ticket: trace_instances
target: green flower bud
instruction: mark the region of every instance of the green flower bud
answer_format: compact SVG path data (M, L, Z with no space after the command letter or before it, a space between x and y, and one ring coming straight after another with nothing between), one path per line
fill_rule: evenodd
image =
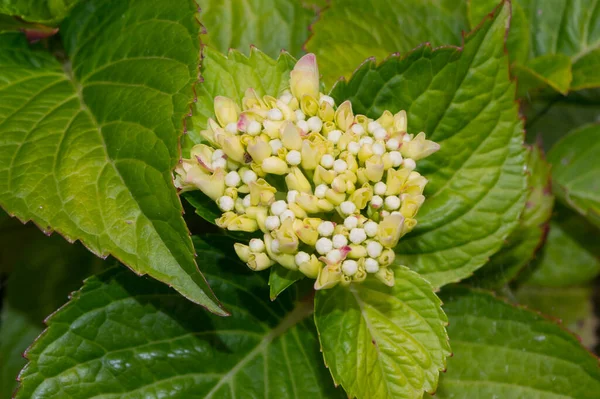
M238 105L231 99L227 97L221 96L217 96L214 100L214 109L216 117L220 125L223 127L230 123L237 123L240 111Z
M395 281L394 276L394 271L389 268L380 268L378 272L375 273L375 277L380 281L386 285L390 287L394 286Z
M234 249L239 258L244 262L248 262L251 252L249 246L238 243L234 243Z
M256 220L250 218L246 216L238 216L230 221L227 226L227 229L231 231L236 231L253 232L259 229Z
M270 267L276 263L273 259L271 259L266 253L262 252L260 253L254 253L250 254L247 264L250 269L254 271L261 271L266 269Z
M337 109L335 113L335 121L340 130L344 132L349 129L354 120L354 116L351 103L347 100L340 105Z
M342 277L342 273L339 267L325 266L320 271L314 285L314 289L317 290L332 288L339 283Z

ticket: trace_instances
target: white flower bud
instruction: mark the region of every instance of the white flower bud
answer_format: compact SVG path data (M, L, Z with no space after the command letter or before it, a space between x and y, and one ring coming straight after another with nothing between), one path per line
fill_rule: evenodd
M348 143L347 149L351 154L355 155L359 153L361 145L357 142L351 141L353 142Z
M288 203L295 203L296 198L299 193L297 190L289 190L286 197Z
M383 199L381 196L377 195L376 195L374 196L373 196L370 202L371 207L372 207L375 209L379 209L383 204Z
M372 258L376 258L380 256L383 250L383 247L379 242L375 241L369 241L366 246L368 255Z
M279 98L284 104L289 104L293 97L291 93L287 91L283 93Z
M330 154L324 154L321 158L320 163L324 168L329 169L333 167L334 163L334 157Z
M307 122L309 130L312 132L320 132L322 128L323 123L321 119L316 116L312 116L314 117L309 118Z
M283 212L287 210L287 204L286 202L282 200L278 200L271 204L271 213L276 216L280 216Z
M374 142L373 138L368 136L360 139L359 142L360 146L367 144L368 145L372 145Z
M403 160L403 158L400 152L398 151L392 151L390 152L389 153L390 159L392 163L392 166L396 168L402 164Z
M350 232L349 237L350 241L355 244L359 244L366 240L367 237L364 229L362 228L353 228Z
M223 169L225 168L227 164L227 160L224 158L219 158L215 160L214 160L211 165L213 169L219 169L219 168Z
M383 155L386 151L385 147L383 144L379 143L374 143L372 147L373 154L378 155Z
M280 220L282 223L287 219L295 219L296 217L293 211L288 209L287 209L279 215Z
M335 248L341 248L347 245L348 244L348 240L347 239L344 235L340 234L335 234L332 239L334 249Z
M344 160L340 159L338 159L334 161L333 166L334 171L338 173L342 173L346 171L348 169L348 165L347 164Z
M302 159L301 157L301 153L297 150L293 150L288 152L286 156L286 160L290 165L295 166L300 164Z
M360 135L364 134L364 130L363 126L357 123L353 125L352 124L351 130L353 133L360 136Z
M378 228L378 224L376 222L372 221L368 221L363 227L368 237L373 237L377 235Z
M325 255L333 249L333 244L331 240L327 238L323 237L316 241L315 248L319 254L324 255Z
M271 241L271 251L276 254L279 253L280 253L280 243L278 239L275 239Z
M344 225L348 231L358 226L358 218L354 216L348 216L344 221Z
M283 119L283 115L281 111L277 108L273 108L267 112L267 115L268 119L275 121L280 121Z
M395 196L387 196L385 199L385 207L389 210L395 210L399 208L401 202L399 197Z
M256 181L258 177L257 176L255 172L251 170L247 170L243 172L242 176L242 180L245 184L249 184L252 182Z
M380 127L376 129L375 129L373 133L373 137L377 140L384 140L387 136L387 132L384 128Z
M326 256L327 260L334 264L339 263L342 259L342 254L340 250L338 249L334 249L329 252L328 252Z
M240 183L241 179L239 174L234 171L230 171L225 177L225 184L229 187L237 187Z
M326 193L329 188L326 184L319 184L315 189L314 193L316 197L321 198L325 198Z
M227 212L233 210L235 203L232 197L226 196L221 196L218 200L218 205L221 210L225 212Z
M223 158L225 155L223 151L224 150L218 149L214 151L212 155L212 160L214 161L218 159Z
M242 205L246 208L250 207L251 205L251 196L248 194L243 198Z
M272 152L273 155L277 155L278 151L283 147L283 145L280 139L274 139L269 141L269 144L271 148Z
M249 124L246 131L248 134L253 136L257 135L261 132L262 128L261 124L259 122L252 120Z
M302 110L298 109L295 111L296 119L299 121L304 121L306 117Z
M386 142L386 148L391 151L397 150L400 146L400 142L397 139L393 138Z
M281 222L280 221L279 217L275 216L268 216L265 221L265 227L269 230L274 230L280 227Z
M387 189L387 185L385 183L381 182L377 182L374 186L373 190L376 195L384 195Z
M356 206L353 202L349 201L345 201L340 204L340 208L341 212L345 215L349 215L353 214L356 210Z
M299 266L305 263L310 261L310 256L308 253L301 251L296 254L294 258L296 265Z
M368 132L372 134L374 133L376 129L381 128L381 126L378 122L374 121L372 121L368 123L367 128Z
M304 120L299 120L298 122L297 120L296 126L305 133L307 133L309 132L309 128L308 123Z
M332 235L335 227L333 223L329 221L325 221L321 222L317 229L319 235L326 237L328 237Z
M250 248L252 252L258 253L259 252L263 252L265 249L265 245L264 241L258 238L254 238L250 240L249 245Z
M376 259L368 258L365 261L365 268L368 273L375 273L379 271L379 264Z
M416 168L416 163L413 159L409 158L407 158L403 160L403 166L406 168L413 170Z
M402 138L402 141L406 143L411 141L412 138L411 137L409 134L405 134Z
M225 127L225 131L228 133L232 134L236 134L238 133L237 124L236 122L230 122L232 123L228 123Z
M333 107L335 106L335 103L333 98L327 95L321 95L319 99L319 104L326 102Z
M330 131L327 136L327 139L333 143L336 144L338 143L342 135L342 132L339 130L332 130L334 131Z
M345 260L342 264L342 269L343 273L349 276L355 275L358 269L358 264L356 261L352 260Z

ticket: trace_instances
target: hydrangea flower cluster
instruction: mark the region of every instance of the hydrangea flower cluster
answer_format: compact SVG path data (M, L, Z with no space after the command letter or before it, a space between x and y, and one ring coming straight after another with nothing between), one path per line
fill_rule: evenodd
M290 75L290 87L277 98L268 95L261 97L252 89L246 90L241 109L234 100L218 96L214 100L216 120L209 119L208 128L200 133L208 144L199 144L192 149L190 159L183 159L176 169L175 183L181 191L199 189L217 203L223 214L216 222L219 227L233 231L262 232L263 238L252 238L248 245L235 244L236 254L253 270L264 270L275 264L298 271L315 280L315 289L329 288L341 283L361 282L370 274L391 287L394 283L394 273L388 266L395 260L394 248L401 237L413 229L417 222L415 217L425 198L422 193L428 180L415 171L416 162L438 150L440 145L426 139L423 132L416 135L407 134L407 112L401 111L394 115L386 110L376 121L360 114L355 116L348 100L337 106L332 98L319 92L319 75L315 55L307 54L298 61Z

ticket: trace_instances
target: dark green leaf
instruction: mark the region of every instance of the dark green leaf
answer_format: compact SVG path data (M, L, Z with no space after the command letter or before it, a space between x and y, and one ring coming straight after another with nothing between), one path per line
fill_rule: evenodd
M463 288L448 289L442 296L450 322L448 331L452 339L453 357L448 360L448 372L441 376L436 398L533 398L556 399L560 398L587 399L596 398L600 388L600 370L598 359L585 350L574 336L538 314L511 305L487 293Z
M237 49L248 55L251 46L256 46L271 57L276 58L283 48L298 57L303 54L302 46L310 34L308 27L315 17L315 10L303 6L299 0L248 0L241 2L234 0L196 0L201 10L201 20L207 31L207 35L203 37L207 44L225 53L230 49Z
M196 10L193 2L91 0L81 4L60 28L69 60L61 64L48 53L29 50L24 39L15 35L0 35L1 70L0 91L3 105L0 112L0 204L11 213L24 220L32 220L46 231L57 230L69 240L80 240L95 253L101 256L112 254L140 274L148 274L171 285L189 299L219 313L224 314L195 264L192 244L181 214L182 208L172 182L172 170L179 158L178 139L193 96L193 85L196 79L199 48Z
M597 155L600 151L600 124L586 126L570 133L554 146L548 155L549 162L553 164L553 188L558 198L583 215L600 228L600 159Z
M476 31L467 37L463 49L445 47L435 50L426 45L402 58L394 56L377 67L373 62L364 63L348 82L340 82L331 93L338 102L350 98L357 113L365 113L371 117L379 115L386 109L395 112L404 108L408 114L408 130L412 132L424 131L430 139L440 143L441 150L419 163L420 172L430 180L425 193L427 199L417 217L419 223L414 231L402 239L397 249L399 262L419 272L436 287L465 278L488 261L489 257L500 249L506 237L516 226L525 202L526 186L523 129L514 100L515 88L508 75L508 62L503 48L509 10L503 6L494 18L490 18Z
M435 392L440 370L445 370L445 358L451 353L445 329L448 320L441 309L441 302L433 292L431 286L417 274L404 267L396 267L395 272L396 283L393 288L385 286L378 281L368 280L361 284L318 291L315 300L315 318L324 358L336 382L344 388L350 397L382 399L391 398L421 398L424 392Z
M297 281L303 278L305 276L300 272L291 270L279 265L276 265L270 268L269 282L270 290L270 297L273 301L278 295Z
M550 166L544 158L543 151L537 146L533 146L529 152L527 168L528 172L528 187L529 191L525 208L521 216L518 227L513 231L500 251L492 256L489 263L477 271L471 281L476 285L494 288L498 288L514 279L517 275L531 260L543 241L554 203L554 198L551 193L550 174Z
M97 277L91 278L69 303L50 318L48 328L27 353L30 362L21 375L22 383L16 398L46 397L51 398L90 398L96 396L107 398L162 397L243 398L335 398L340 397L321 361L317 337L310 316L312 312L312 302L297 301L290 290L273 304L268 299L269 291L265 279L248 269L239 262L210 250L212 244L198 244L198 253L210 282L233 315L226 318L215 316L194 305L164 285L136 276L124 269L114 269Z
M0 0L0 14L4 14L19 17L26 21L50 24L57 24L65 18L71 10L81 0Z
M318 56L320 71L326 84L330 85L341 76L348 77L366 58L375 57L381 61L392 53L408 51L427 41L434 46L451 44L460 45L461 31L467 29L466 10L466 2L450 0L417 0L401 1L379 0L366 1L360 0L332 0L329 8L325 9L311 29L313 33L306 45L307 49Z
M527 66L516 64L513 69L513 72L518 81L518 95L524 97L532 90L549 86L553 89L562 94L566 94L569 90L572 78L571 63L571 59L567 56L563 54L550 54L538 57L529 61Z

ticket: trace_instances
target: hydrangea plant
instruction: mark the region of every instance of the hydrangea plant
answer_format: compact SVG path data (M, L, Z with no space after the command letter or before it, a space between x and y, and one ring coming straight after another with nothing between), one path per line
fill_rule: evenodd
M597 119L598 8L581 1L535 2L524 0L404 1L186 0L88 0L50 1L10 0L0 2L0 204L7 213L0 214L0 398L353 398L364 399L475 398L595 398L600 390L599 360L585 349L594 347L593 280L599 273L597 163L599 127L583 123ZM538 312L564 319L562 326Z

